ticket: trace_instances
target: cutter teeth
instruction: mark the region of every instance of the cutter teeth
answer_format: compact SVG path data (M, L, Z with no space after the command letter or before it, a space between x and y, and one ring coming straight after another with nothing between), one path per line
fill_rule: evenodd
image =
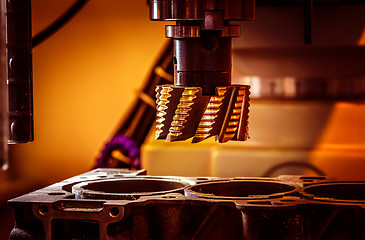
M249 103L250 97L250 88L248 85L247 87L241 88L240 89L240 94L242 94L244 95L243 100L242 113L241 111L240 123L238 131L238 133L236 136L235 140L242 141L247 141L245 140L249 139L249 128L248 126L249 122L248 117L249 119L249 111L250 101Z
M170 92L174 89L167 87L163 87L157 86L156 91L156 107L157 111L156 116L156 125L155 138L158 139L163 136L165 123L163 122L167 119L165 119L165 115L167 114L166 110L168 109L169 97L171 97L171 96Z
M210 137L215 136L217 142L226 142L230 140L236 140L243 141L248 139L248 128L249 86L234 86L216 87L216 96L202 96L202 88L194 87L179 87L171 85L165 85L157 88L157 107L156 130L156 139L166 139L168 142L181 140L185 140L192 137L192 142L195 143L202 141Z
M235 86L232 92L229 106L227 108L226 116L221 128L221 132L220 132L219 136L216 136L216 141L221 142L226 142L230 140L235 140L244 141L248 139L248 117L249 95L249 86Z
M188 121L189 116L194 104L195 104L195 101L193 101L197 98L196 94L201 90L198 88L185 88L180 99L180 101L176 109L175 114L171 123L171 126L169 130L166 141L184 140L190 137L188 132L183 130L185 129Z
M193 143L197 143L202 141L214 135L216 131L214 131L217 127L217 123L215 126L215 120L218 116L219 112L221 112L220 108L223 102L224 96L227 91L225 88L219 88L222 90L218 91L218 96L216 96L210 97L210 99L208 103L204 113L199 124L195 135L192 141Z
M155 139L165 139L169 132L169 130L174 114L170 109L176 109L183 91L183 88L177 88L172 85L164 85L160 86L157 86L156 91L156 111L157 109L156 118L156 126Z
M229 107L228 107L225 121L222 127L222 131L218 139L219 142L226 142L232 139L236 134L241 113L242 107L242 103L243 97L239 95L239 91L235 88L232 93L230 102Z

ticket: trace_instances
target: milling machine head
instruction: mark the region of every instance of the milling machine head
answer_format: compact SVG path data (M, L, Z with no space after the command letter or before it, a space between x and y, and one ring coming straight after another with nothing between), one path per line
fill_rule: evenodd
M230 21L247 20L254 20L255 0L149 0L151 20L157 20L176 21L176 25L166 26L166 37L173 38L174 44L173 56L174 70L174 84L157 86L157 96L156 139L165 139L169 142L192 138L192 142L199 142L214 135L218 143L232 140L244 141L248 139L249 85L231 85L232 55L232 37L240 37L240 25L230 25Z

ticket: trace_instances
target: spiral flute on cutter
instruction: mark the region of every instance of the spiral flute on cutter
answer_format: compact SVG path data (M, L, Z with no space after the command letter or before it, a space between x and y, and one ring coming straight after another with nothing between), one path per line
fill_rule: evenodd
M244 141L248 138L249 86L245 85L231 85L231 71L232 67L231 52L232 47L231 38L240 36L240 25L230 25L230 21L245 20L254 20L254 0L193 0L189 1L157 0L150 0L150 16L152 20L161 20L176 21L176 25L166 26L166 37L173 39L174 45L173 55L174 71L174 84L158 86L156 90L157 106L156 131L156 139L166 139L167 142L191 139L194 144L210 137L215 136L217 142L226 142L230 140Z
M185 140L191 137L193 143L200 142L214 135L217 142L226 142L230 140L246 141L248 137L249 86L237 86L217 87L215 96L203 96L201 88L195 87L178 87L171 85L157 86L157 112L156 139L166 139L166 141L172 141Z

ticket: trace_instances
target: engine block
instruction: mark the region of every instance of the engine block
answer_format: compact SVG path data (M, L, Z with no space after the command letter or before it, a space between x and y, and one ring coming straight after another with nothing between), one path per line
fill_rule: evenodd
M273 178L233 178L153 176L148 176L144 170L133 171L122 169L96 169L11 200L8 203L14 210L16 224L10 235L10 239L160 239L247 239L251 240L262 239L332 239L365 239L365 182L357 181L341 181L334 178L322 176L281 176Z

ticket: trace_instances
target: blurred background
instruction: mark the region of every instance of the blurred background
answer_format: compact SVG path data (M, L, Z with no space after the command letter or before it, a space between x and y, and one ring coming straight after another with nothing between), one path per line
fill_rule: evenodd
M33 49L34 110L35 142L9 146L10 170L5 173L1 172L0 194L1 198L1 225L5 230L0 229L0 239L6 239L14 223L10 209L6 211L6 201L11 198L89 170L93 167L102 147L117 127L124 113L135 98L137 90L141 87L166 40L164 36L164 23L158 22L153 23L149 21L148 6L146 1L93 0L88 3L68 24L46 41ZM32 0L33 36L47 26L74 2L70 0L58 1Z
M247 142L219 144L210 139L202 143L192 145L186 142L178 143L167 143L153 140L153 132L142 149L142 167L147 169L149 174L155 175L216 176L222 177L237 176L262 176L272 165L288 162L308 162L320 169L327 175L343 178L365 179L364 169L365 165L365 105L362 100L340 101L290 98L290 92L282 86L307 80L330 79L335 84L342 84L345 78L355 82L354 89L363 89L364 67L365 24L363 7L319 9L314 12L314 38L312 47L303 45L302 11L294 7L268 9L264 7L257 9L257 21L242 23L241 39L234 39L233 60L233 83L252 83L252 97L250 115L250 138ZM1 172L0 193L1 198L0 239L6 239L14 223L12 212L6 205L6 201L11 198L90 170L104 145L116 130L123 116L136 98L136 92L142 87L158 55L166 44L164 22L150 22L146 1L92 0L65 27L33 50L34 112L35 142L9 146L10 169L6 172ZM72 4L72 0L56 1L32 0L33 35L44 28ZM295 166L275 174L293 174L314 173ZM272 88L268 93L256 86L265 84Z
M165 42L164 31L164 24L149 22L148 7L145 1L90 1L80 13L58 32L33 50L34 108L36 135L34 143L10 146L12 168L16 169L17 176L43 182L48 184L73 175L89 170L93 165L103 145L117 126L123 114L134 99L154 61ZM33 27L33 35L41 30L71 5L73 1L52 2L42 1L32 1Z

